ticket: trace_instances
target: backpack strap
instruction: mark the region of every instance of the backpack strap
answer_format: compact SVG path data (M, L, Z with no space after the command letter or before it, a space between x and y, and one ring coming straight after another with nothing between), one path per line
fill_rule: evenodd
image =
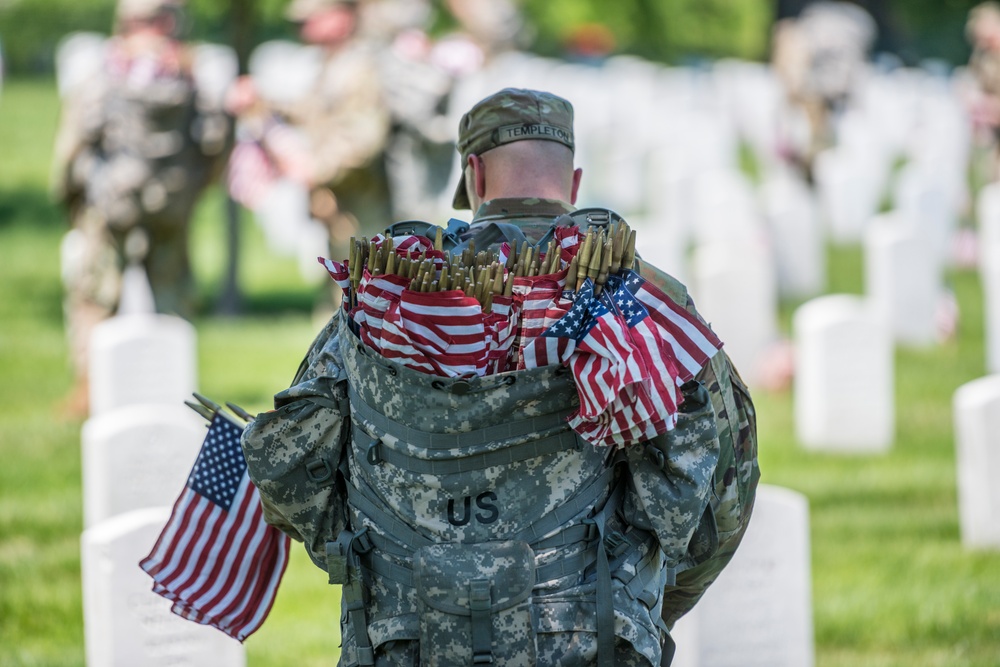
M362 528L357 534L349 530L342 531L335 542L327 542L327 567L329 575L329 584L342 584L342 608L347 614L354 629L357 664L368 667L374 665L374 649L368 634L363 585L359 554L371 551L372 545L367 535L367 528Z
M393 223L385 229L385 234L388 236L415 235L423 236L434 239L438 230L442 228L438 225L418 220L407 220ZM470 227L469 223L455 218L450 218L446 227L442 231L443 242L446 248L453 248L461 243L460 236L468 231Z
M474 235L458 244L453 248L453 252L461 252L473 243L476 248L486 248L499 242L506 241L518 247L527 240L524 234L517 225L511 223L491 221Z

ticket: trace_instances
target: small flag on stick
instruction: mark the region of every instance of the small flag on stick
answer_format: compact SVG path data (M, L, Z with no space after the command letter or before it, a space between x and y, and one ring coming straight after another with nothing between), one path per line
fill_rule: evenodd
M241 642L260 627L269 612L288 561L289 537L265 522L258 493L248 476L246 463L240 444L241 428L222 413L216 413L211 422L206 438L183 491L175 504L171 515L150 554L138 565L154 579L153 591L173 602L172 611L189 620L214 627Z

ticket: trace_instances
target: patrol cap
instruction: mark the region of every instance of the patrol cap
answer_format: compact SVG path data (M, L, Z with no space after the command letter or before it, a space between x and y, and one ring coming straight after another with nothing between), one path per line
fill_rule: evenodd
M321 11L343 5L348 5L353 6L358 4L359 0L292 0L285 12L285 16L289 21L298 22L303 22L311 16Z
M462 160L462 177L459 181L453 201L454 209L468 209L472 206L466 190L464 176L469 154L480 155L498 146L522 140L547 140L563 144L573 151L575 147L573 131L573 108L570 102L551 93L524 89L506 88L482 100L463 116L460 122L457 148Z

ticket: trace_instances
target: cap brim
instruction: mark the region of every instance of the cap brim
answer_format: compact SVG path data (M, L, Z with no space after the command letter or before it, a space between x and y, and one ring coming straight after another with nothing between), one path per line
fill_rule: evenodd
M464 167L460 173L460 176L453 200L452 204L454 209L459 210L471 210L471 203L469 199L466 187L465 170Z

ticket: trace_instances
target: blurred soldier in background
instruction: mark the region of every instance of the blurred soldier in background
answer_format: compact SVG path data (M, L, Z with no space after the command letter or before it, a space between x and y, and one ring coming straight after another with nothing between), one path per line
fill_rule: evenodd
M808 121L809 135L802 145L792 147L791 159L799 163L810 178L814 158L820 151L834 144L834 118L847 104L875 40L877 28L871 16L861 7L845 2L823 2L809 4L797 18L780 20L775 26L772 44L772 64L779 79L784 86L789 105L802 112Z
M221 108L200 92L193 75L193 53L180 37L184 23L183 0L120 0L116 13L115 35L103 44L98 70L82 84L66 93L56 147L54 185L57 197L69 211L72 227L65 249L66 318L77 384L65 408L76 416L87 413L87 356L92 327L115 313L120 304L123 271L129 262L141 263L148 277L157 311L191 318L195 305L195 286L188 254L188 226L194 207L205 186L218 174L228 144L229 122Z
M288 128L296 129L301 140L296 148L288 149L294 142L281 139L284 150L270 151L271 166L286 176L306 183L310 190L310 210L313 217L323 222L329 231L332 256L345 256L348 238L361 234L371 236L383 230L392 217L388 183L383 154L390 127L390 116L383 102L375 42L359 34L363 3L358 0L292 0L285 15L299 26L301 38L306 44L321 50L321 62L307 92L291 100L262 99L250 78L241 79L230 96L230 110L245 119L253 114L266 120L258 124L261 145L273 149L271 135L286 136Z
M448 188L454 156L454 122L449 112L453 91L460 80L480 67L484 59L477 46L465 38L451 36L435 41L425 32L431 15L431 4L426 0L382 0L371 4L366 23L383 32L386 48L380 50L380 70L384 99L391 116L391 131L386 149L386 164L392 196L393 220L439 220L446 213L448 203L443 196Z
M975 88L968 97L966 102L974 125L985 132L993 148L993 156L987 168L989 180L996 180L1000 171L1000 166L996 149L1000 135L1000 2L985 2L970 10L967 26L967 37L973 48L969 64L969 69L975 84Z
M478 48L482 54L483 62L487 63L500 54L514 49L525 40L525 25L516 5L509 0L446 0L447 7L458 22L463 32Z

